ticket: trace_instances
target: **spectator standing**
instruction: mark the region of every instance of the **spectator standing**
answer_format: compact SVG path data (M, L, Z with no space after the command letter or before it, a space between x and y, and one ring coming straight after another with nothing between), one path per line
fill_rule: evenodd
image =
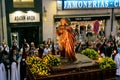
M120 44L119 44L117 49L118 51L118 52L115 57L115 61L117 65L116 74L116 80L120 80Z
M35 48L36 50L34 42L31 42L30 46L29 55L30 56L35 56L36 55L35 52Z
M120 33L119 31L115 37L117 43L119 43L120 39Z
M3 52L3 50L4 50L8 52L9 54L9 47L6 42L3 41L1 46L0 46Z
M20 72L21 80L27 79L26 78L26 65L25 61L28 55L29 51L29 45L26 40L25 38L21 49L22 54L22 58L20 64L21 65L20 68Z
M50 37L49 39L48 37L47 44L49 48L52 47L52 41Z
M0 64L2 61L2 55L3 57L1 46L0 48Z
M91 40L93 35L92 31L91 26L92 25L88 24L87 29L86 37L90 40Z
M112 51L111 43L112 42L108 41L106 46L105 49L105 53L107 57L111 57Z
M79 34L78 25L76 25L75 30L76 40L79 40Z
M3 63L0 63L0 80L7 80L6 76L6 72L5 67Z
M13 49L10 54L12 55L10 56L11 62L11 80L19 80L19 76L18 78L19 75L17 75L21 72L18 72L18 60L19 56L16 50L14 49Z
M11 63L12 62L17 62L19 57L19 55L15 49L13 49L10 54Z
M41 59L43 56L44 48L44 44L40 44L38 48L38 55Z
M44 56L50 53L51 51L51 50L48 45L45 45L44 51L43 52L43 56Z
M52 46L51 49L52 55L55 55L55 47L54 42L52 42Z
M10 69L11 67L10 64L11 66L10 62L10 58L8 52L4 49L2 52L2 63L4 63L6 71L7 80L10 80Z
M105 36L105 32L103 28L101 28L99 32L99 34L102 38L103 37Z
M60 47L58 43L56 43L55 46L55 54L59 55L60 51Z

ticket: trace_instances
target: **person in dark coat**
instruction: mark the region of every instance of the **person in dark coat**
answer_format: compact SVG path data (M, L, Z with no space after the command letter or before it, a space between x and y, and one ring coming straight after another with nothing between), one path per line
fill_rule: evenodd
M101 28L100 32L99 30L99 34L102 38L102 35L104 37L105 36L105 32L103 28Z
M111 42L108 42L105 50L105 53L107 57L111 57L112 51Z
M44 44L40 44L38 48L39 48L38 51L38 55L41 59L43 56L44 48Z
M0 64L2 61L2 56L3 56L2 52L2 48L0 46Z
M105 53L106 45L106 38L103 43L104 44L100 44L100 43L96 45L99 46L100 54L104 54L106 57L106 51Z

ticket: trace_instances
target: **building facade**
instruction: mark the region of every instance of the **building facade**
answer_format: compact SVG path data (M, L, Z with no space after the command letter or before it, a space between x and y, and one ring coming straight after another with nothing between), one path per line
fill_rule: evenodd
M106 37L108 38L110 35L111 34L117 35L115 34L118 32L119 26L119 17L120 9L118 8L86 8L76 9L72 8L66 9L61 9L61 3L58 3L63 1L65 0L43 0L43 6L41 7L45 7L46 13L46 18L43 22L43 40L46 40L48 38L52 38L54 40L56 36L55 33L56 27L60 26L59 25L59 22L61 18L69 18L71 22L72 25L71 25L74 29L75 27L75 25L79 25L80 27L84 26L85 27L89 24L93 27L94 27L94 23L97 19L98 20L100 25L99 28L100 30L100 28L104 28ZM74 0L73 1L74 3Z
M7 23L3 23L4 25L2 25L4 30L7 30L3 32L5 33L3 34L2 34L9 45L9 46L13 46L12 45L15 40L20 48L21 47L24 39L26 39L28 43L35 42L35 44L36 46L43 41L42 38L43 34L42 33L42 1L40 0L11 0L13 1L9 0L1 0L3 1L5 5L4 5L4 9L3 7L1 8L6 10L2 10L5 11L5 19L7 19L2 21ZM5 28L4 24L5 26L6 24L6 28Z
M115 34L115 36L118 31L119 33L120 25L120 9L118 8L90 8L72 9L62 9L61 2L65 0L11 0L0 0L1 1L0 4L0 42L5 41L11 46L14 39L17 39L18 45L21 45L22 42L25 37L29 43L33 41L34 42L37 44L41 43L41 42L50 38L55 41L56 39L56 27L60 26L59 25L59 22L61 18L66 18L70 19L73 29L75 28L75 25L79 25L79 30L81 30L80 28L86 29L87 25L91 25L93 29L95 21L98 20L100 25L99 28L104 28L106 37L108 38L110 35L111 34ZM73 1L74 3L74 0ZM20 14L22 15L19 15Z

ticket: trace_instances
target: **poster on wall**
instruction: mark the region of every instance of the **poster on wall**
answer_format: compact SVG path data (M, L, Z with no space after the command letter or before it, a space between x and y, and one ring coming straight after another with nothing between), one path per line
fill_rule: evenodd
M95 34L98 34L99 28L99 22L100 21L96 20L93 25L93 30Z

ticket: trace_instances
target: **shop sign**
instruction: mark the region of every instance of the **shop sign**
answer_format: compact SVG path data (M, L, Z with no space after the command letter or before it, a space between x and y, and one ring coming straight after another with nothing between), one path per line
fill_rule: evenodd
M96 16L86 17L88 16L80 17L74 17L76 16L72 17L74 16L68 17L63 16L65 17L63 18L69 18L71 22L72 21L89 21L93 20L91 21L98 20L105 20L110 18L109 14L108 16L106 15L107 16L97 15L99 16L94 17ZM64 17L55 17L54 20L55 22L59 22L61 19L62 18Z
M84 21L91 20L91 17L78 17L74 19L77 21Z
M120 8L120 0L61 0L62 4L62 9L75 9L88 8Z
M28 11L27 13L20 11L16 11L16 12L9 14L9 19L10 23L20 23L33 22L40 22L40 18L39 13L34 12L32 11Z

